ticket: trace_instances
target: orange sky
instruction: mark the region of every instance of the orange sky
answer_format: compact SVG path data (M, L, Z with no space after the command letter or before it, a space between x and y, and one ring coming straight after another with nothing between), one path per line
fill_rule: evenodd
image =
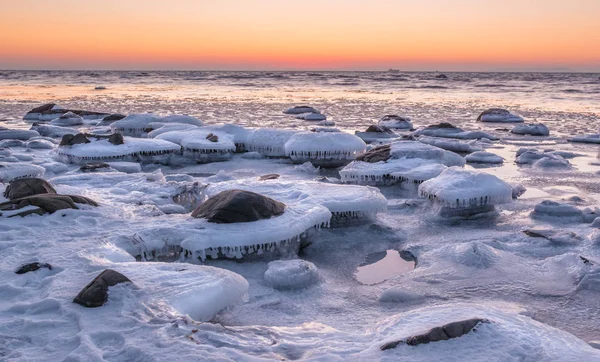
M22 0L0 0L0 69L373 69L399 68L406 70L577 70L600 71L600 0L305 0L301 1L271 0Z

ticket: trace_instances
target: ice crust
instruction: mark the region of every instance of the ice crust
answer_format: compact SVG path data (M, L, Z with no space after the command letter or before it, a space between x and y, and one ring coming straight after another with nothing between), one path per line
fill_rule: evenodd
M495 176L490 174L464 169L457 167L450 167L444 171L438 176L422 183L419 187L419 195L426 198L431 199L449 208L465 208L508 203L512 201L512 187L507 183Z
M291 136L284 146L286 155L296 162L302 163L308 160L352 160L359 154L365 151L366 145L364 141L358 137L347 133L339 132L300 132Z

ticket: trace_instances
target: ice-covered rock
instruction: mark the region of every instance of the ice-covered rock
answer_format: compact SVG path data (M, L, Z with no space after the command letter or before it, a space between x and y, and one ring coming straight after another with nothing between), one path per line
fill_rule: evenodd
M150 123L158 122L162 121L160 117L154 114L148 113L143 114L131 114L120 120L111 123L110 126L112 132L122 134L126 136L141 137L146 135L153 130L150 126Z
M336 125L334 121L328 120L322 120L317 123L318 126L325 127L332 127Z
M88 139L88 143L79 143L71 145L59 146L56 150L56 156L59 161L71 163L82 164L92 161L118 161L153 162L167 162L169 158L172 154L180 152L181 148L178 144L160 139L142 139L130 137L123 137L124 144L113 144L109 138L102 138L98 139L91 137L92 141Z
M363 132L356 131L355 135L360 138L367 143L376 142L380 140L384 140L392 138L396 138L399 136L395 133L389 128L385 126L376 125L372 125L367 128L367 130Z
M558 155L548 154L532 163L532 167L538 169L571 169L572 167L569 161Z
M600 134L591 134L589 135L581 135L573 137L568 139L569 142L581 143L585 143L600 144Z
M512 202L513 189L510 185L493 175L477 171L464 169L459 167L449 167L438 176L422 183L419 187L419 195L442 205L441 216L448 216L474 214L493 210L494 205Z
M344 224L361 219L371 219L379 212L387 210L387 200L377 188L362 186L333 184L313 181L285 181L277 179L259 181L243 179L212 184L205 189L206 196L214 195L225 190L241 189L258 193L288 204L303 202L313 203L324 206L331 212L332 217L331 222L336 225Z
M87 285L82 289L74 299L73 302L89 308L99 307L105 304L108 298L108 288L117 285L117 284L131 282L127 277L120 273L110 269L106 269L98 275Z
M412 130L413 126L410 119L410 118L397 115L385 115L379 120L378 125L392 129Z
M313 113L320 113L319 111L312 107L308 106L295 106L293 107L283 111L283 113L287 114L298 115L296 114Z
M154 139L158 140L162 140L174 143L181 146L181 152L182 156L199 163L225 161L231 158L236 149L233 136L223 132L212 131L202 128L191 129L178 131L172 131L160 134Z
M299 163L311 162L314 166L323 167L339 167L347 164L366 149L366 143L358 137L344 132L335 133L327 132L300 132L292 135L284 145L285 155L291 158L294 163Z
M157 122L149 124L152 126L153 130L148 133L148 138L155 138L161 134L173 131L182 131L186 130L197 129L198 127L194 125L180 123L166 124L161 124Z
M317 113L314 112L310 113L306 113L300 114L295 117L297 119L301 119L307 121L321 121L326 120L326 116L320 113Z
M0 127L0 140L28 140L34 137L40 136L39 132L32 130L17 130ZM6 145L2 147L12 147L7 145Z
M583 215L581 210L574 206L549 200L545 200L535 206L531 216L538 217L550 217L571 219L581 219Z
M21 178L40 178L44 176L45 170L44 168L39 166L26 163L16 162L8 163L4 162L0 162L0 182L5 183L11 182L13 180Z
M515 126L511 131L511 133L523 135L542 136L548 136L550 132L549 131L548 127L541 123L531 123L527 124L523 124Z
M200 127L204 125L202 121L195 117L187 115L172 114L167 116L161 117L158 122L164 124L186 124L195 126Z
M569 169L572 167L570 163L563 155L568 157L576 155L568 152L555 151L549 150L541 151L537 149L522 148L517 151L517 157L515 162L518 164L530 164L534 168L546 169L550 168L557 169Z
M476 151L464 157L468 163L483 163L496 164L500 164L504 162L504 158L493 153L484 151Z
M449 123L444 122L437 124L428 126L424 128L418 130L414 132L415 136L425 136L462 139L482 139L497 140L497 137L482 131L466 131Z
M480 318L474 318L465 320L451 322L442 326L433 328L426 332L425 333L409 337L404 340L393 341L385 344L380 347L381 350L385 350L397 347L399 344L404 343L410 346L416 346L433 342L437 342L460 337L472 331L481 323L488 323L488 321Z
M311 132L329 132L338 133L342 132L339 128L331 127L315 127L310 129Z
M264 281L270 286L276 289L300 289L305 288L319 281L319 275L317 267L313 263L299 259L293 259L291 260L278 260L269 262L268 268L264 274Z
M394 172L390 176L401 181L405 181L413 184L418 185L427 180L437 177L441 173L448 167L444 165L436 163L430 163L432 164L427 164L403 171Z
M107 126L113 123L126 117L126 115L115 113L117 114L111 114L104 117L95 125L100 127L103 126Z
M524 119L520 116L513 114L509 111L505 109L497 108L492 108L483 112L477 117L477 121L482 122L487 122L510 123L517 123L524 122Z
M600 228L600 217L596 217L598 218L595 218L591 224L591 226L596 228Z
M5 217L22 216L26 216L32 214L37 214L41 215L47 213L51 214L59 210L70 209L76 209L80 208L75 204L82 204L94 206L99 206L96 202L88 198L81 196L44 193L20 198L1 203L0 204L0 209L1 215Z
M105 117L110 115L106 113L82 110L76 110L66 109L60 106L53 103L49 103L38 107L35 107L22 118L27 121L38 121L47 122L57 118L66 113L70 112L75 114L85 119L97 119Z
M245 150L252 152L258 152L267 157L286 157L285 144L298 131L280 129L266 128L261 128L250 131L245 142Z
M26 147L30 149L53 149L57 146L56 145L50 141L43 139L32 139L26 143Z
M83 125L84 122L82 117L72 112L67 112L54 119L50 121L50 125L54 126L65 127L69 127L74 126Z
M418 139L419 142L438 147L449 151L461 153L470 153L483 150L482 148L468 143L452 139L447 139L434 137L424 136L420 136Z
M42 136L51 137L55 137L60 138L67 134L71 134L74 135L78 133L78 131L72 128L56 126L45 124L33 124L30 130L36 131Z

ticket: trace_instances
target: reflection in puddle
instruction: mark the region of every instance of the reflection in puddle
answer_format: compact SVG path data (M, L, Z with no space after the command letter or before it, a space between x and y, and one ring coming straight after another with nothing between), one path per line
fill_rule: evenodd
M391 277L408 272L414 269L416 263L413 255L408 252L404 252L402 256L397 250L389 250L370 254L365 258L365 262L358 267L355 276L358 282L362 284L371 285L383 282Z

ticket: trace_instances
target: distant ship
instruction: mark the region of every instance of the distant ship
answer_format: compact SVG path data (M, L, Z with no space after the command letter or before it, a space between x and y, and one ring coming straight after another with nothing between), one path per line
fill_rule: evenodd
M394 73L398 73L401 71L397 69L392 69L391 67L388 71L389 72Z

